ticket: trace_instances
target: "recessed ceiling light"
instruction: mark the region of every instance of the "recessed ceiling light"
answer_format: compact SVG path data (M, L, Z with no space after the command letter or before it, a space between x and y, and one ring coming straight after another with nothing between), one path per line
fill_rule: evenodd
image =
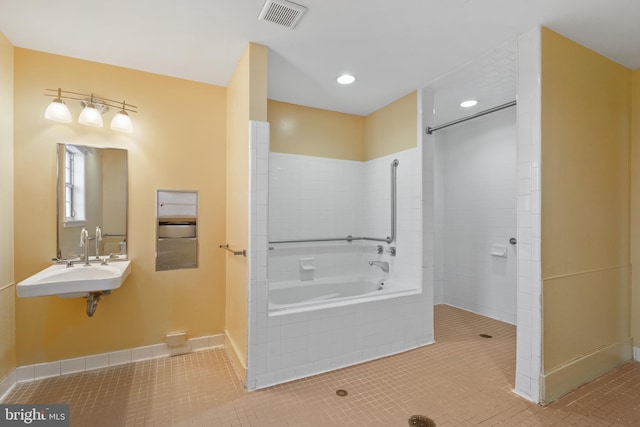
M343 74L337 78L337 82L344 85L352 84L356 80L355 76L348 74Z
M464 108L467 108L472 107L478 104L478 102L479 101L471 99L473 100L466 100L460 103L460 106Z

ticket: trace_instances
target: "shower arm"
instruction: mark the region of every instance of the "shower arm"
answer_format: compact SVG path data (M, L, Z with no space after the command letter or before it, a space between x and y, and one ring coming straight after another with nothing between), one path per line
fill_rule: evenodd
M350 242L356 240L363 240L385 242L389 244L395 241L396 235L396 227L397 221L396 217L397 209L397 168L399 164L398 160L394 159L391 164L390 198L391 218L390 224L391 228L390 236L385 238L363 237L354 237L350 235L345 237L329 238L318 238L302 239L273 241L269 241L269 244L290 243L323 242L336 241L346 241Z

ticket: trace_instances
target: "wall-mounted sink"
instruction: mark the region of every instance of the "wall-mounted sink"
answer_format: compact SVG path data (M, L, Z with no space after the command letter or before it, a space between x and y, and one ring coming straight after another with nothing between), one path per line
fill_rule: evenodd
M109 291L119 288L130 273L130 260L118 260L105 265L93 263L88 266L76 264L71 267L61 264L53 265L47 268L17 284L17 297L31 297L57 295L64 298L73 297L84 297L93 292Z

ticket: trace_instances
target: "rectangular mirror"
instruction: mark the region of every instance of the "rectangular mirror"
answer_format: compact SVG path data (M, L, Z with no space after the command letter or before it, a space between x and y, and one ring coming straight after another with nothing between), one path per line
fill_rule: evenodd
M127 250L128 168L127 150L123 149L94 147L59 143L57 149L57 257L61 259L78 259L83 257L84 249L80 247L80 237L82 229L86 228L89 234L89 257L111 255L126 258Z

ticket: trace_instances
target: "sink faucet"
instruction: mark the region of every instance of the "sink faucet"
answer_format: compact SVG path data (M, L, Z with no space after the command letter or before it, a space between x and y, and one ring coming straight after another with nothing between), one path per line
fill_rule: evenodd
M80 247L84 247L84 262L85 260L84 266L88 266L90 265L89 260L89 247L88 249L89 243L89 237L88 230L84 226L81 232L80 243Z
M369 265L371 266L375 265L381 268L383 272L389 272L389 262L385 261L369 261Z
M101 227L97 225L96 229L95 240L95 250L96 260L100 260L99 253L99 242L103 240Z

